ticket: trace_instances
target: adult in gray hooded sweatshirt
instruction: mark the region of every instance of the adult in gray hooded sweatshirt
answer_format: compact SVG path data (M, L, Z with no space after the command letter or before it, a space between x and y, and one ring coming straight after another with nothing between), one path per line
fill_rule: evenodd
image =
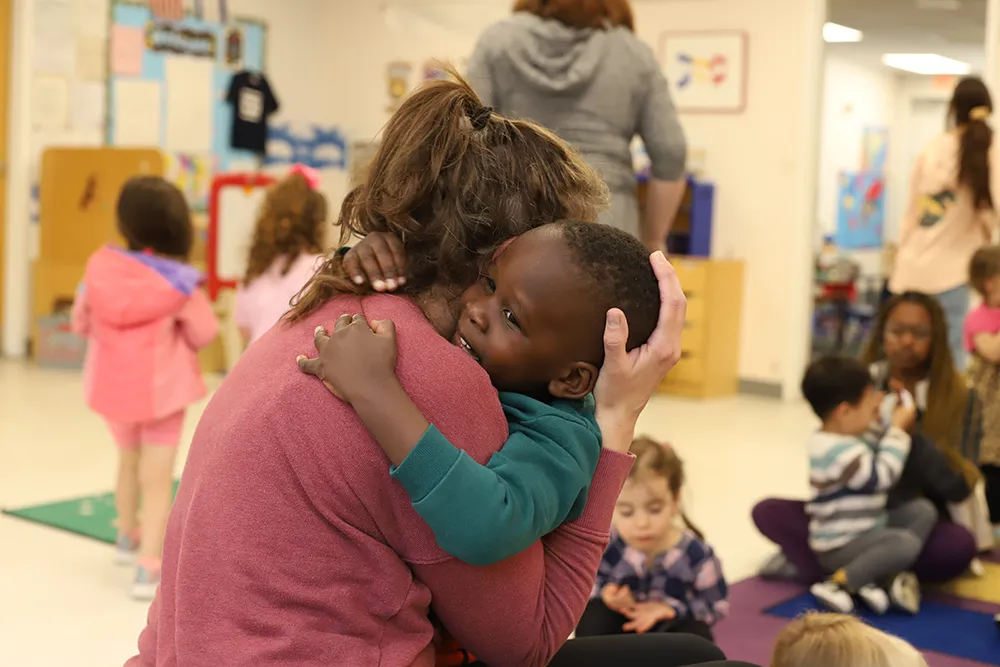
M633 34L632 13L627 0L584 2L577 0L517 0L514 15L491 26L480 37L468 65L468 79L484 102L505 115L532 120L550 129L576 147L605 180L612 194L611 208L601 220L637 236L652 249L664 249L666 238L684 191L686 141L663 74L651 49ZM636 134L642 138L651 161L652 178L649 184L645 219L640 223L630 143Z

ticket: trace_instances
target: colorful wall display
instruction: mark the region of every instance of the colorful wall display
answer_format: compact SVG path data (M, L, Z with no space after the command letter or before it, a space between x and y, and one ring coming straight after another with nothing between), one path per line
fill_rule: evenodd
M837 226L835 236L836 245L845 249L881 248L883 238L885 207L885 175L879 172L862 172L845 172L840 175L838 194Z
M190 173L193 182L203 183L202 168L226 171L231 162L252 160L254 155L229 147L232 111L224 100L233 72L242 68L263 70L267 31L264 23L230 16L230 23L214 22L189 15L180 21L168 22L155 20L148 5L119 0L112 5L110 63L106 136L108 144L119 146L159 146L182 167L181 173ZM204 199L203 193L196 195L196 202ZM204 187L194 188L201 193Z
M660 39L660 62L668 81L674 102L680 111L691 113L740 113L746 108L748 69L748 34L738 31L707 31L703 32L665 32Z
M308 129L298 131L289 123L270 127L267 156L264 164L302 164L317 169L347 169L347 139L338 128L313 125Z

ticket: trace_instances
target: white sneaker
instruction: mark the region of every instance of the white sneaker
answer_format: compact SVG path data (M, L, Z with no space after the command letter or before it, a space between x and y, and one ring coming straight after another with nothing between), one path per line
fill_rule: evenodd
M878 615L883 615L890 609L890 601L888 593L875 585L869 585L863 587L858 591L857 595L868 608L874 613Z
M978 578L982 578L986 576L987 572L983 563L979 558L975 558L970 564L969 568L971 573L974 576Z
M920 586L916 576L912 573L907 572L899 575L893 580L889 590L889 596L893 606L913 615L918 614L920 610L921 596Z
M155 597L160 581L160 571L151 569L141 565L137 568L135 580L133 584L131 594L134 599L144 601L152 601Z
M818 602L829 610L844 614L848 614L854 611L854 602L852 597L845 588L832 581L825 581L813 585L810 589L811 594L816 598Z
M118 535L116 546L115 557L115 563L121 565L131 565L135 563L138 550L138 543L126 534Z

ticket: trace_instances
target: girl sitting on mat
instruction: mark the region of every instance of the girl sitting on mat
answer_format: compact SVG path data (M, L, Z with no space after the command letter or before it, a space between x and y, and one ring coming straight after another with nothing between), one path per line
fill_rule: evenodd
M684 482L683 464L672 447L641 436L633 442L630 449L637 459L616 504L613 522L615 533L601 561L591 599L576 630L577 637L628 633L667 632L693 634L713 641L711 626L726 616L729 610L727 585L718 559L700 532L686 517L681 506L681 493Z
M913 646L901 639L887 634L869 626L855 616L827 613L809 613L787 625L780 633L775 645L770 667L928 667L923 657Z
M117 227L128 248L105 246L91 256L71 312L73 332L89 340L84 372L86 399L90 408L105 418L119 449L119 467L115 498L118 517L117 562L132 564L138 551L138 567L132 593L138 599L152 599L160 579L162 545L172 501L174 464L187 406L206 395L196 355L197 350L208 345L216 336L218 326L210 302L200 287L203 275L185 262L192 247L193 231L189 208L180 190L160 177L136 177L125 183L117 202ZM140 496L142 501L141 540L138 513Z
M947 324L941 307L933 297L916 293L906 293L892 298L881 309L862 360L871 370L877 389L904 389L915 399L918 410L917 426L912 439L910 455L899 480L888 494L887 509L892 510L915 498L926 497L937 506L939 517L913 569L921 581L947 581L964 574L977 554L976 540L968 529L951 521L947 505L963 502L969 497L980 475L971 457L979 446L980 425L978 401L954 366L948 344ZM808 545L808 521L802 501L767 498L753 509L753 518L758 530L781 547L783 564L774 559L762 574L796 578L812 583L823 577L824 572Z
M290 302L309 280L322 262L324 243L324 229L327 218L327 200L319 190L319 174L313 168L295 164L283 179L270 187L259 213L249 254L246 275L236 294L235 319L244 342L248 345L257 340L273 326L289 308Z

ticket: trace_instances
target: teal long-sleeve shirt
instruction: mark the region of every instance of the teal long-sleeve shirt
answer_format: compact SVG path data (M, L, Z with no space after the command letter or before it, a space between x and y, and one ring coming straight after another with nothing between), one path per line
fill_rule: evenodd
M521 552L565 521L575 519L582 513L601 449L601 434L596 422L592 396L580 401L556 400L546 403L518 394L501 392L499 396L509 427L509 438L484 466L476 462L431 426L400 466L392 469L390 474L406 488L416 512L431 526L438 544L450 554L470 564L484 566L498 562Z

